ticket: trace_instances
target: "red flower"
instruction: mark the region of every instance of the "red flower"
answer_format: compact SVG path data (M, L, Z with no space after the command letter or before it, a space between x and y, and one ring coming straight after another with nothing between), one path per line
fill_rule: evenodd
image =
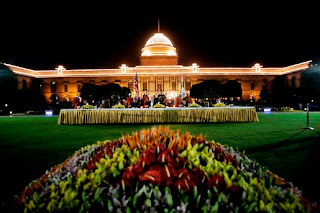
M194 185L194 183L193 183L189 181L188 181L185 179L181 179L177 180L174 184L174 187L179 190L184 190L188 192L191 186L195 186ZM191 183L191 185L189 184Z
M218 144L216 144L215 149L216 154L217 153L221 153L222 151L221 146Z
M142 159L141 164L142 162L142 167L146 167L144 166L150 167L153 163L154 165L155 160L154 155L155 153L152 152L151 149L146 149L141 155L140 159Z
M227 164L229 162L233 163L234 159L230 154L226 154L225 160Z
M224 186L224 181L220 175L216 174L214 175L210 178L210 179L207 184L209 189L210 188L211 188L215 186L217 188L221 188L222 186L223 184Z
M135 174L133 172L133 166L129 166L129 168L128 166L122 176L122 179L125 185L127 186L131 186L131 183L134 178L135 178Z
M140 177L140 181L146 181L156 185L160 185L161 181L162 181L161 179L161 175L159 170L150 170L146 172Z
M132 171L133 169L133 172L139 177L143 172L144 174L145 170L142 166L142 161L144 160L140 158L137 164L133 166Z
M161 152L160 153L157 159L158 162L160 163L164 163L169 164L167 163L172 163L171 152L171 150L169 149L167 149Z

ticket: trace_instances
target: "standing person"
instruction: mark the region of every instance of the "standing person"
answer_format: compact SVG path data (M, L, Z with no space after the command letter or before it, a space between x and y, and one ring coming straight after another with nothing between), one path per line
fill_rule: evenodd
M151 104L150 102L151 108L152 108L154 104L155 99L155 95L154 94L151 98Z
M181 101L181 95L180 94L176 97L175 102L175 107L180 107Z
M127 104L128 108L131 108L133 102L133 98L131 97L131 93L130 95L127 99Z

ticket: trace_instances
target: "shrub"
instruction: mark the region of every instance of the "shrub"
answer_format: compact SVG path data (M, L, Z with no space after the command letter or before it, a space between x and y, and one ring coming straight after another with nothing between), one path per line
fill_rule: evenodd
M165 108L165 105L161 104L156 104L152 107L155 108Z
M121 109L125 108L125 106L121 104L117 104L117 105L112 106L112 108L116 108Z
M83 109L94 109L94 106L92 105L84 105L80 108Z
M192 103L187 106L189 107L202 107L198 104L196 103Z
M219 102L213 105L215 107L225 107L227 106L223 103L221 102Z

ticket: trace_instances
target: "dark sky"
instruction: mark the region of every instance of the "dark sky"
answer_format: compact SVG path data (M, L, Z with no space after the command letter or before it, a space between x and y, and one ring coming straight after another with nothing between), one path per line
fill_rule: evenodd
M59 4L53 1L45 1L41 4L32 3L7 3L1 6L0 21L0 62L5 62L33 69L53 69L60 64L64 65L67 69L84 68L117 68L123 63L132 66L139 65L139 58L141 50L146 42L157 30L157 18L160 17L161 30L172 42L177 49L179 56L179 64L187 66L195 62L202 67L251 66L255 63L259 62L266 67L275 66L285 66L309 60L317 61L320 56L320 46L318 5L293 1L289 4L279 4L268 1L255 1L259 4L242 1L222 1L225 3L215 3L205 4L198 1L183 1L178 4L168 1L149 1L143 4L134 3L129 5L124 1L115 4L108 1L96 4L86 2L74 4Z

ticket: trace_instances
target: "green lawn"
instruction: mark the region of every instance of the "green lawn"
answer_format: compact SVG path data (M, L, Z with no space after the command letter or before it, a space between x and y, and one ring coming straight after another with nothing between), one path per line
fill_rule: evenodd
M170 128L188 131L196 135L203 133L208 140L214 140L223 144L227 144L247 153L250 157L286 179L302 190L304 195L312 201L320 201L320 187L318 173L320 162L320 113L310 113L310 123L316 130L304 130L305 122L305 113L272 113L270 114L259 114L260 123L223 123L201 124L169 124ZM119 138L122 133L129 133L144 128L148 128L155 125L72 125L57 125L57 117L33 116L35 117L0 117L0 136L1 176L0 196L2 203L6 202L21 190L31 181L40 177L46 170L63 161L81 147L102 140Z

